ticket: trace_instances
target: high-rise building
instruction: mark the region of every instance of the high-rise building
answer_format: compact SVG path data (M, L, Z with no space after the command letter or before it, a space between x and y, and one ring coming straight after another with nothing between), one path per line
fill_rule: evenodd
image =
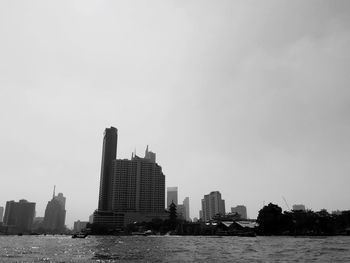
M173 203L177 206L178 204L178 187L167 187L167 208L169 208L170 204Z
M0 223L4 222L3 221L3 216L4 208L0 206Z
M165 202L165 177L160 166L156 162L156 154L148 150L147 146L144 159L138 156L133 154L131 160L125 159L112 159L108 158L109 162L108 169L109 171L108 176L103 176L106 159L104 156L102 162L101 181L107 178L109 183L108 187L103 187L104 184L101 182L99 208L94 214L94 223L106 225L113 227L122 227L132 222L139 221L149 221L154 218L159 217L163 218L167 216L164 210ZM117 139L115 127L110 133L110 129L105 133L103 149L110 149L106 134L113 136ZM113 139L108 140L114 147L118 143ZM108 205L102 205L105 201ZM109 197L104 199L100 197Z
M98 211L103 212L112 211L112 180L113 174L112 167L112 163L116 158L118 131L115 127L111 127L105 129L102 152L101 172L100 179L100 187L99 196Z
M12 201L7 201L5 211L4 220L4 224L7 228L9 233L27 233L31 232L33 221L35 214L35 203L22 199L18 202Z
M189 197L187 197L183 200L184 214L184 219L187 221L191 221L190 214L190 208L189 201Z
M221 215L225 215L225 202L221 197L221 193L218 191L214 191L209 194L204 196L202 200L202 220L207 221L211 220L214 216L219 214Z
M245 206L243 205L238 205L235 207L231 207L231 212L233 213L237 213L241 218L242 219L247 219L247 210Z
M46 207L44 219L43 224L44 229L49 232L56 233L62 233L65 229L65 218L66 214L65 205L66 199L61 192L56 197L55 192L55 188L54 190L52 199L48 203Z

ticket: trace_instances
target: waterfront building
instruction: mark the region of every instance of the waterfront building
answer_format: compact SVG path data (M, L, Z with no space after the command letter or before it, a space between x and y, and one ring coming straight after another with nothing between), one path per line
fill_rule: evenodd
M113 174L112 167L112 163L116 158L118 131L115 127L111 127L105 129L102 152L101 172L100 179L100 187L99 196L98 211L103 212L112 212L112 180Z
M235 207L231 207L231 212L233 213L237 213L241 218L242 219L247 219L247 210L246 206L242 205L238 205Z
M89 222L85 221L83 221L77 220L79 221L75 221L74 224L73 231L76 232L80 232L84 229L86 229L86 227Z
M104 139L101 177L101 181L109 177L109 182L108 186L104 187L104 183L101 182L99 204L99 208L94 214L94 223L105 225L115 228L123 227L130 223L138 221L149 221L155 218L166 218L165 208L165 177L160 166L156 162L156 154L148 150L147 146L144 159L138 156L133 154L131 160L125 159L116 159L110 160L110 157L115 157L116 148L117 142L116 129L112 127L111 129L106 129ZM104 172L106 167L105 163L107 159L109 164L108 169L109 173ZM107 158L106 149L110 150ZM112 145L108 146L108 140ZM114 149L112 153L111 148Z
M8 233L12 234L17 233L27 233L31 232L33 221L35 214L35 203L22 199L18 202L12 201L6 201L5 213L3 223L7 227Z
M65 228L65 218L66 214L65 205L66 199L61 192L56 197L55 192L55 188L54 190L52 199L48 203L45 210L45 214L43 222L43 227L46 231L54 233L60 233L64 232Z
M185 197L184 201L183 199L184 215L184 219L187 221L191 221L190 214L190 208L189 201L189 197Z
M214 191L209 194L205 195L203 199L202 200L202 218L200 218L204 221L208 221L211 220L214 216L218 214L221 215L225 215L225 202L221 197L221 193L218 191Z
M4 208L0 206L0 223L4 222L3 221L3 216Z
M178 187L167 187L167 208L169 208L170 204L173 203L177 206L178 206Z
M305 205L301 204L297 204L293 205L293 206L292 210L295 211L305 211L306 209L305 210Z

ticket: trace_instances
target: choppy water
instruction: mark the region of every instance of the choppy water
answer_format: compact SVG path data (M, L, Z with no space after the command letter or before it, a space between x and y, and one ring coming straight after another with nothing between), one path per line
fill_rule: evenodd
M150 236L146 237L138 236L113 237L109 236L90 236L85 239L73 239L68 236L0 236L0 262L201 262L331 262L350 262L350 237L305 237L301 238L287 237L209 237L178 236Z

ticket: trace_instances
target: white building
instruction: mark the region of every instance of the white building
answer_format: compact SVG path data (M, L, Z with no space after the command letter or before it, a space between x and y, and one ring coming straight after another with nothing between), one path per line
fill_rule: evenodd
M238 205L235 207L231 207L231 211L232 213L236 213L240 215L241 219L247 219L247 210L245 206L243 205Z
M293 209L291 210L296 211L305 211L306 209L305 210L305 205L301 204L295 204L294 206L293 204Z
M204 196L202 200L202 220L207 221L211 220L214 216L218 214L225 215L225 202L221 197L221 193L218 191L214 191L209 194Z

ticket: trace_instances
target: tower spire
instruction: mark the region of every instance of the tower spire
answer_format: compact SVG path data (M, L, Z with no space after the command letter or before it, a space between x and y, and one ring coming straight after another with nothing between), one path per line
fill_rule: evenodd
M145 158L146 158L150 157L148 155L148 144L145 151Z

